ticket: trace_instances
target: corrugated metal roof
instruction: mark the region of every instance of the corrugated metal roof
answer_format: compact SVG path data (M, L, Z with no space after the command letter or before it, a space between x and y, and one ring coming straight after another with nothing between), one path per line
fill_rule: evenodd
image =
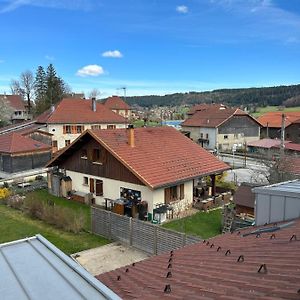
M1 299L11 300L16 299L20 300L25 299L62 299L66 300L87 299L120 299L117 295L104 285L97 280L82 267L40 235L33 237L0 245L0 291Z
M291 195L294 197L300 198L300 181L298 180L294 180L292 181L288 181L275 184L262 187L257 187L251 190L255 193L271 194L284 195L286 196Z

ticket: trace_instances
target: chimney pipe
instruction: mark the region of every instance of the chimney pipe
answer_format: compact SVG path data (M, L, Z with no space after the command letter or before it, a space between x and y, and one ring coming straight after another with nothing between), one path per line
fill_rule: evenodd
M55 110L55 106L53 105L52 104L50 108L51 112L52 114Z
M96 99L94 96L92 99L92 111L95 112L96 112Z
M129 126L128 124L128 142L129 146L133 148L134 146L135 148L135 142L134 131L134 127L131 123Z

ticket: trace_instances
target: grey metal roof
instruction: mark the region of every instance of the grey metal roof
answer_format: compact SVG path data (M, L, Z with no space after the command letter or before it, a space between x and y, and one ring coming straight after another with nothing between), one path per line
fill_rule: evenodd
M40 235L0 245L0 294L1 299L10 300L36 299L40 300L55 299L73 300L80 299L120 299L117 295L90 274L81 266Z
M261 187L257 187L251 190L255 193L278 195L290 196L298 198L300 198L300 181L298 180L294 180L292 181L288 181L275 184Z

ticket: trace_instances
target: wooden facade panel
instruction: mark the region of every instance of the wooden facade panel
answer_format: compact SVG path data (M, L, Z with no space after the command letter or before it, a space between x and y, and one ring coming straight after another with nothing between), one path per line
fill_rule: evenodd
M60 167L68 170L101 177L113 179L117 180L141 185L146 185L131 172L121 163L96 141L90 137L88 140L86 135L85 138L87 140L77 143L78 146L76 150L74 149L68 151L72 151L71 155L64 154L58 165ZM92 161L93 153L94 149L100 149L100 161L102 162L94 163ZM86 148L87 157L82 158L82 154Z

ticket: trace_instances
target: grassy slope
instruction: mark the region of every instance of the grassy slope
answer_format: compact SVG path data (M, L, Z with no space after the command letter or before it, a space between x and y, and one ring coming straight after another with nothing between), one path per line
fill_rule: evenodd
M265 107L259 107L257 110L257 112L252 114L256 118L267 112L272 112L279 111L278 109L278 106L267 106ZM300 107L288 107L290 108L286 108L282 110L280 110L280 111L285 112L291 112L300 111Z
M191 216L169 222L163 225L163 227L181 232L185 232L186 234L199 236L204 239L212 237L217 235L221 233L221 210L219 209L208 213L204 212L199 212Z

